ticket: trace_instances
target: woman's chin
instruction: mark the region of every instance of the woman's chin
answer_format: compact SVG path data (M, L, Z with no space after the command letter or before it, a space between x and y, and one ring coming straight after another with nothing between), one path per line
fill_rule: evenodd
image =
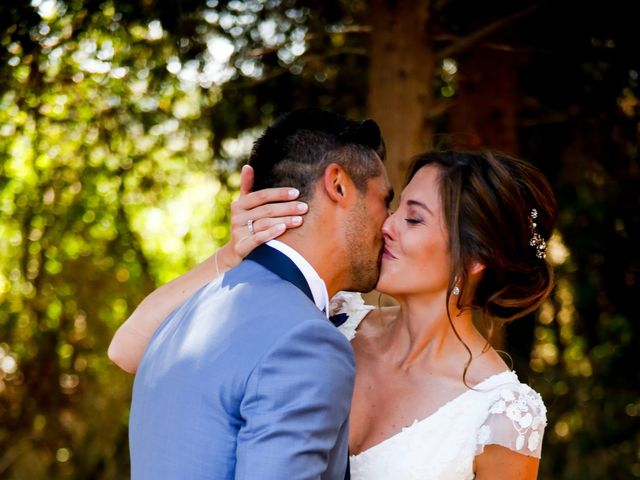
M396 272L390 270L392 269L384 269L384 263L375 290L387 296L395 298L398 296L403 296L406 292L407 287L411 287L407 283L406 279L401 275L396 275Z
M392 296L394 290L391 286L391 284L385 276L383 272L379 278L375 290L383 294Z

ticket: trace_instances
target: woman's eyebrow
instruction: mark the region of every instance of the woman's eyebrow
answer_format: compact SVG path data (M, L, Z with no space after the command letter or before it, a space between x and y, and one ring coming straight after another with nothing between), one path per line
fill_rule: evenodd
M419 201L415 200L408 200L406 205L413 206L417 206L422 208L428 212L429 214L433 215L433 211L425 204Z

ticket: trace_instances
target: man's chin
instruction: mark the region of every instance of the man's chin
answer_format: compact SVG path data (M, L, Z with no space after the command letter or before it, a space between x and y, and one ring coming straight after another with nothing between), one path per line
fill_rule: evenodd
M382 261L382 250L380 253L375 264L366 261L362 262L357 262L351 265L351 277L352 283L351 287L345 290L363 293L368 293L374 290L378 284L381 271Z
M376 284L372 284L371 282L366 284L362 282L354 282L351 286L345 289L345 290L355 292L363 293L368 293L372 291L376 288Z
M378 283L378 279L379 269L376 275L372 275L367 278L363 278L363 275L355 275L355 277L350 288L347 288L348 291L351 291L363 293L368 293L374 290Z

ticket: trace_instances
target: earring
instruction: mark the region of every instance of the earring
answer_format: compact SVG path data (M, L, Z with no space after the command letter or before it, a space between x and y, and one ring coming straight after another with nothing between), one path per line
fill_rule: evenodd
M458 296L460 294L460 290L458 286L455 286L452 290L452 294L456 296Z

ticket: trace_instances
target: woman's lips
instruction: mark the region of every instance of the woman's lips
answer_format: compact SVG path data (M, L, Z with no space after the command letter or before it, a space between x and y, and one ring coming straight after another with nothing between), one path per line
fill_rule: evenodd
M383 258L392 259L397 259L397 257L391 253L387 247L385 246L383 249Z

